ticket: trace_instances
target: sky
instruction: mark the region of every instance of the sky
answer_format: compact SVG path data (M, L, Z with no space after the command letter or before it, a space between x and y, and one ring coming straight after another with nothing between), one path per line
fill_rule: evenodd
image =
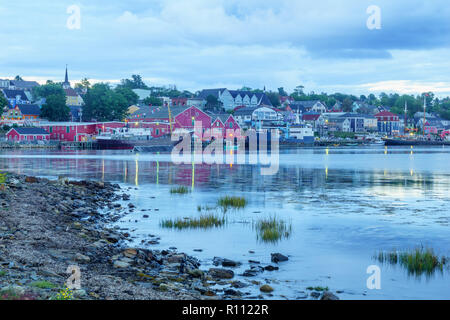
M105 81L115 83L134 74L140 74L148 85L176 85L178 89L196 91L205 88L220 88L237 89L243 87L275 89L282 87L289 91L302 84L307 92L316 92L364 94L387 92L411 94L433 91L438 96L450 96L450 6L447 0L314 0L124 0L20 0L10 1L0 0L0 78L11 78L20 74L24 79L44 82L48 79L62 82L66 64L68 64L70 81L75 82L86 77L94 82ZM374 19L373 12L367 9L377 5L380 19ZM368 28L368 21L378 23L379 29ZM80 10L79 20L75 11L69 10L74 7Z

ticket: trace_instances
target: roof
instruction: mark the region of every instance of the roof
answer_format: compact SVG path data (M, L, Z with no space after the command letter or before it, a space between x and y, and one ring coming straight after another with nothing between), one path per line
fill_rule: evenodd
M2 91L7 99L14 99L18 96L20 96L20 99L24 101L28 101L28 98L24 90L17 90L7 89L3 89Z
M17 105L17 106L22 114L23 115L31 115L40 116L41 112L41 110L39 106L38 105L30 104L19 104L21 105Z
M320 118L321 114L319 113L312 112L308 112L308 113L303 114L302 119L308 121L315 121Z
M398 117L398 115L390 112L388 111L382 111L380 112L376 114L375 113L375 117Z
M10 82L13 86L25 89L31 89L34 87L40 86L38 85L40 84L35 81L31 81L15 80L11 80Z
M235 109L234 115L237 116L248 115L252 115L254 111L260 108L261 107L242 107L244 108L240 108L236 110Z
M25 135L49 135L49 133L45 130L41 128L31 127L17 127L10 130L15 130L18 134Z
M77 97L78 95L78 94L74 89L70 88L68 88L64 89L64 90L67 96Z
M319 103L323 105L323 103L319 100L309 100L307 101L296 101L291 103L291 105L298 106L304 106L302 107L309 109L307 108L312 108L315 104ZM292 109L292 106L291 107Z
M219 98L219 93L221 93L226 90L228 89L224 88L219 88L217 89L205 89L200 92L198 96L198 98L206 99L207 97L211 95L217 98Z
M160 107L152 106L153 107L147 106L143 106L138 110L134 112L130 115L130 118L147 118L168 119L169 117L169 108L161 106ZM172 119L173 118L187 109L186 105L181 107L170 107Z

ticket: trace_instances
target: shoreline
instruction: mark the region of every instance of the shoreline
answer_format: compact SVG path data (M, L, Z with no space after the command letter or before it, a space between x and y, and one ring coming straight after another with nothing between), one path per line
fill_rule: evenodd
M0 192L0 299L24 300L22 299L52 299L67 286L65 284L70 275L67 271L69 266L79 266L81 273L81 290L73 290L73 298L81 300L106 300L155 299L170 300L201 299L200 292L191 289L191 282L195 279L189 272L198 276L198 260L173 250L152 250L127 247L125 242L130 235L126 232L105 227L121 214L122 207L116 201L127 198L125 194L121 195L119 186L107 182L73 181L63 178L53 181L46 179L8 173ZM105 209L109 211L107 215L100 212Z
M242 274L249 281L240 281L233 270L240 262L217 257L212 258L214 267L201 271L199 259L170 248L166 250L154 250L127 246L127 241L131 241L132 235L124 228L107 226L137 209L130 201L130 195L117 184L93 181L72 181L64 177L54 180L6 172L4 181L0 182L0 300L53 300L65 289L69 277L68 268L75 265L80 272L81 289L69 291L75 300L223 300L260 299L271 298L273 289L268 282L252 280L254 276L265 271L278 270L278 261L287 261L288 257L278 253L272 254L273 265L263 267L257 262L249 261L250 268ZM338 300L339 298L327 289L300 294L298 299ZM258 289L259 294L251 295L247 289Z

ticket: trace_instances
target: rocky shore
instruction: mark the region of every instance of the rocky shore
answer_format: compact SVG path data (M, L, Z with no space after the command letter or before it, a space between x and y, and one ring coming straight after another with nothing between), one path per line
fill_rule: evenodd
M119 186L107 182L71 181L62 177L55 181L9 173L2 176L0 184L0 299L78 299L82 300L111 299L119 300L142 299L264 299L263 294L270 298L273 289L269 284L256 281L243 282L236 280L233 269L241 263L226 259L214 257L215 268L201 271L199 262L196 258L178 252L174 247L164 251L127 247L131 235L125 230L107 227L134 210L134 205L129 202L130 198ZM289 258L276 252L272 257L273 265L263 267L256 261L249 261L250 268L241 275L249 279L262 272L278 270L277 264ZM330 300L338 299L332 292L316 292L304 293L299 299L308 298ZM80 283L80 289L66 290L69 279L76 276ZM256 286L261 295L251 296L244 292L249 285Z

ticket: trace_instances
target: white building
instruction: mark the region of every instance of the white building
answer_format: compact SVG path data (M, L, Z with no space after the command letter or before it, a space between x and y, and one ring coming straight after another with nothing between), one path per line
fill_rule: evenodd
M198 98L204 99L206 101L209 96L214 96L217 100L221 102L226 111L231 110L243 106L248 107L256 107L262 105L271 107L272 105L266 94L261 92L256 92L233 90L229 90L225 88L219 89L208 89L204 90L199 93Z

